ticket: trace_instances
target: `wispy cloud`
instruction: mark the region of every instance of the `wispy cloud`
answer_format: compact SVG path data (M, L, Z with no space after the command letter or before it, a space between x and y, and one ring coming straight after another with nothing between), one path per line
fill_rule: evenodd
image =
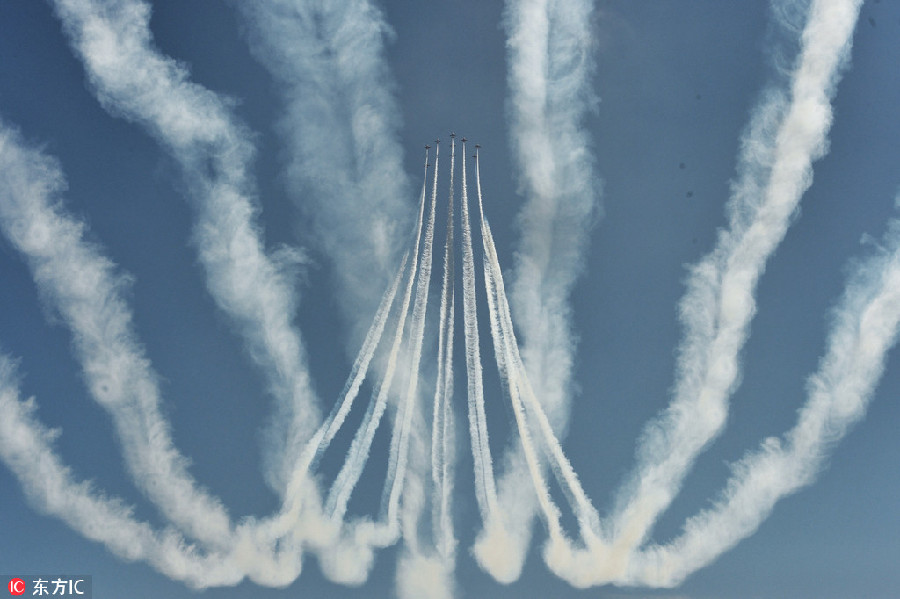
M379 297L391 278L411 223L411 186L402 166L403 150L398 141L400 117L394 96L395 85L385 58L385 41L392 35L380 8L368 0L329 2L302 0L255 0L233 2L247 19L250 48L279 83L286 110L280 121L288 157L287 173L292 197L311 221L316 242L333 265L338 301L355 330L350 347L355 351L357 338L361 338Z

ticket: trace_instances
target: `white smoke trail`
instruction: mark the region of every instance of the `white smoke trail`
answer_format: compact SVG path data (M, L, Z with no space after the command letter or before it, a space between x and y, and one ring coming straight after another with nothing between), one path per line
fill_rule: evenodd
M511 293L517 324L522 336L522 354L529 376L555 430L561 433L567 420L573 348L568 298L573 282L581 271L588 230L598 215L599 184L592 174L588 137L581 123L596 103L590 83L593 66L591 26L593 3L588 0L507 0L505 16L508 54L509 124L512 147L517 156L520 185L526 199L518 218L521 235ZM518 569L524 561L535 504L532 497L517 492L527 476L527 466L518 449L511 450L505 457L505 470L499 482L501 500L517 542Z
M297 471L302 472L307 471L307 465L314 465L339 431L357 396L362 383L368 372L368 368L382 337L399 285L403 277L409 256L408 252L404 257L389 289L385 292L362 346L356 359L338 401L320 428L310 441L306 451L308 458L300 460Z
M495 344L504 347L502 364L498 353L498 367L509 386L515 386L524 398L528 411L537 422L544 448L552 470L562 488L566 491L567 497L578 518L582 540L592 545L598 544L599 516L585 493L571 464L566 457L546 415L534 392L518 349L502 273L489 223L484 215L480 176L480 164L476 153L476 179L484 254L484 266L491 318L491 328Z
M82 365L89 390L98 403L112 414L130 472L146 495L158 504L166 517L189 534L218 548L226 547L232 534L229 516L218 500L197 487L186 468L186 463L172 443L169 427L159 409L160 395L155 374L134 335L131 313L120 292L128 280L115 271L114 265L84 238L84 226L65 213L57 196L65 186L64 178L55 161L36 151L24 147L16 134L0 124L0 228L11 244L26 260L40 292L71 330L77 355Z
M326 504L326 511L335 522L342 520L346 512L347 503L365 466L376 429L387 406L387 399L396 369L416 276L420 243L422 237L427 181L427 166L420 196L418 216L415 231L415 239L406 287L399 311L393 340L384 373L373 396L361 425L353 439L349 453L329 493Z
M511 343L505 327L500 323L502 319L498 312L497 301L500 291L496 285L490 268L486 273L486 283L489 288L488 297L489 313L492 321L491 330L494 335L495 351L503 356L498 358L498 368L505 369L507 374L505 385L509 393L522 447L528 464L533 486L548 527L548 531L552 541L557 541L562 534L562 529L559 521L560 513L552 498L541 468L541 463L532 439L532 432L528 423L526 410L521 395L520 379L508 368L516 366L510 347Z
M398 406L398 412L391 441L388 473L385 481L386 501L384 507L387 524L390 530L398 525L398 509L400 496L404 485L408 455L410 429L417 404L419 373L424 334L425 320L433 260L433 246L439 158L439 146L437 146L435 156L432 193L428 219L424 234L421 264L417 277L415 298L409 333L410 353L408 371L410 375L405 397Z
M449 180L447 231L447 250L445 254L445 274L446 286L449 290L449 304L447 308L447 322L445 336L444 362L443 415L441 423L441 447L442 467L440 475L441 481L441 528L443 532L442 554L445 558L452 553L455 546L452 517L452 496L455 468L455 432L453 402L454 388L453 352L455 333L455 255L453 245L455 237L454 216L454 161L452 156Z
M404 510L403 535L407 546L398 558L397 589L400 597L427 597L435 599L454 597L453 571L455 566L455 541L452 521L453 457L452 453L453 415L451 402L453 389L453 318L454 312L453 269L453 171L451 167L447 230L444 255L444 270L440 304L437 363L438 367L433 405L431 447L432 511L432 524L434 551L423 551L419 546L417 524L421 483L411 476L404 490L403 506ZM429 230L433 225L437 189L436 184L433 189ZM414 361L421 348L413 347ZM421 333L412 339L414 344L422 337ZM438 164L436 156L435 165L435 178ZM415 397L408 397L407 402L413 401Z
M288 485L284 503L278 513L264 520L257 525L260 531L266 531L262 536L268 539L281 539L291 534L301 516L301 510L315 511L319 504L317 492L313 498L303 491L309 484L308 475L315 467L322 454L327 449L342 426L357 396L362 383L367 376L369 365L381 340L399 286L404 274L409 256L408 252L403 258L400 266L389 289L385 292L372 323L339 398L331 412L307 444L302 455L298 461Z
M900 318L900 221L893 219L879 254L869 259L856 270L835 313L827 351L821 360L818 371L808 381L809 398L799 413L798 421L782 440L771 438L764 441L758 451L750 453L733 467L734 473L717 505L688 520L683 535L669 546L648 549L646 559L653 567L637 574L636 582L669 585L676 584L755 531L779 499L811 483L822 469L830 449L864 416L876 385L883 371L886 354L896 343Z
M453 413L452 408L453 386L453 348L455 303L454 280L454 226L453 169L451 165L450 180L450 189L447 212L447 225L439 317L437 371L432 418L432 484L434 496L432 506L432 526L435 545L442 560L452 565L454 558L456 541L454 536L452 519L453 461L451 445L453 438Z
M84 240L85 226L66 214L58 197L65 183L56 161L24 145L17 134L0 123L0 230L28 262L42 296L72 330L76 353L83 366L87 384L95 399L111 412L129 465L139 483L153 487L146 493L159 503L169 521L213 548L205 557L188 547L174 530L161 535L128 518L126 509L83 484L76 483L49 446L49 436L31 415L31 408L18 401L10 366L1 367L7 395L0 411L8 428L0 449L25 488L47 510L89 538L103 543L119 556L144 560L165 574L197 586L236 584L246 573L262 584L282 586L300 575L300 552L294 545L283 544L277 553L271 539L260 539L248 525L233 529L228 514L216 498L197 488L172 443L167 424L159 412L159 392L154 375L132 329L132 316L120 293L127 281L95 246ZM296 520L308 528L307 520Z
M256 220L253 185L247 171L253 152L245 131L235 123L224 101L209 90L190 82L186 70L153 49L149 23L150 6L139 0L80 1L54 0L55 7L74 48L84 64L95 94L107 110L143 125L179 161L196 201L197 218L194 235L212 296L246 339L252 356L261 364L277 400L271 445L267 448L270 482L281 493L304 443L314 432L321 418L305 365L305 351L299 334L291 323L296 302L289 279L266 254Z
M547 523L550 537L544 553L548 565L557 570L560 557L575 553L571 542L562 531L559 521L560 513L552 498L530 437L531 432L527 414L537 421L540 441L553 472L577 516L582 542L593 551L602 549L598 536L599 517L583 490L571 464L565 456L540 403L535 396L519 354L503 280L489 223L484 217L480 185L480 171L476 154L476 173L478 184L482 234L484 249L484 266L492 333L498 367L511 398L519 427L521 440L539 505ZM493 559L488 548L494 549L503 539L492 538L488 530L479 540L475 553L482 565L497 578L503 580L511 574L514 561Z
M808 381L809 397L799 413L797 424L781 439L772 437L763 441L760 447L732 466L732 476L715 505L686 521L683 534L667 545L653 545L631 554L625 567L613 573L608 566L609 554L585 552L560 561L557 573L576 586L598 585L613 582L618 584L671 587L680 584L687 576L710 563L741 540L753 534L770 513L778 500L812 483L823 468L830 449L863 417L884 367L887 352L895 345L900 327L900 218L889 222L889 229L879 253L858 265L833 313L833 326L818 371Z
M729 230L720 232L717 247L692 270L685 296L680 305L686 336L680 349L674 396L668 409L647 427L639 448L638 465L611 518L615 545L623 550L633 549L645 539L661 511L669 505L696 455L723 430L728 409L728 399L739 381L739 355L748 335L750 321L755 311L754 289L768 258L783 238L801 198L812 181L811 162L825 154L832 115L830 100L839 78L841 66L847 61L860 5L859 0L813 0L801 38L802 46L790 83L790 102L782 107L780 97L770 95L758 108L743 140L739 182L734 186L728 208Z
M351 336L352 348L365 329L376 299L389 282L410 221L409 180L402 166L403 149L398 142L400 116L393 93L395 86L385 58L385 40L392 34L381 9L371 0L328 2L305 0L240 0L232 3L247 18L251 50L276 79L287 106L281 125L288 152L289 189L297 203L311 219L317 242L334 264L338 301L358 333Z
M59 518L88 539L101 543L121 559L145 561L165 575L196 587L235 585L244 577L237 563L217 555L202 556L185 544L180 535L170 530L157 533L148 525L133 519L131 508L115 499L102 496L86 482L78 482L52 449L52 443L58 432L46 429L37 420L34 414L36 406L33 400L21 401L16 386L14 369L8 358L0 355L0 435L0 456L19 481L30 500L37 509Z
M465 143L463 143L461 206L463 276L464 325L467 368L469 426L474 463L476 496L483 521L493 521L497 508L497 498L484 407L482 370L480 353L475 284L475 271L469 217L466 178L466 166Z

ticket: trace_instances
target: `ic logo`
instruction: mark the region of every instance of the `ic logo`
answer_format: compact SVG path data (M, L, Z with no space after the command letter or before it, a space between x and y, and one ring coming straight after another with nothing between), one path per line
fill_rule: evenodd
M8 589L11 595L18 596L24 594L26 589L26 583L22 579L18 578L14 578L9 581L8 585Z

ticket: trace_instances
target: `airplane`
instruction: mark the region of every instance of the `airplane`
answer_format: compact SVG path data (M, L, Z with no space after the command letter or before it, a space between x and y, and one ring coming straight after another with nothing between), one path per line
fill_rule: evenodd
M440 143L440 139L439 138L434 141L435 144L439 144Z
M425 147L426 150L428 150L432 147L431 146L426 144Z
M461 141L464 143L467 142L467 138L463 137Z
M479 149L481 147L480 144L476 144L475 147L477 149Z
M456 135L455 132L451 132L450 135L451 138L454 139L455 139Z

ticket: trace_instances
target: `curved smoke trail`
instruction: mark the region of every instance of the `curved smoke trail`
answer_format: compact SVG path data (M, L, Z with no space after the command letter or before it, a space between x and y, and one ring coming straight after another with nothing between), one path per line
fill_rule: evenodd
M850 51L853 31L860 5L858 0L816 0L810 6L808 19L801 36L801 50L790 82L789 101L785 106L781 97L769 94L755 112L744 141L740 165L740 177L729 204L729 230L720 232L716 248L693 268L680 307L686 335L680 350L673 401L663 414L648 425L640 445L638 464L610 520L615 544L627 551L639 545L646 537L658 516L670 503L697 454L723 430L728 410L728 399L739 381L739 354L747 338L755 308L754 291L768 259L784 237L803 194L812 182L812 162L825 154L832 113L830 100ZM776 127L772 127L773 115L783 114Z

